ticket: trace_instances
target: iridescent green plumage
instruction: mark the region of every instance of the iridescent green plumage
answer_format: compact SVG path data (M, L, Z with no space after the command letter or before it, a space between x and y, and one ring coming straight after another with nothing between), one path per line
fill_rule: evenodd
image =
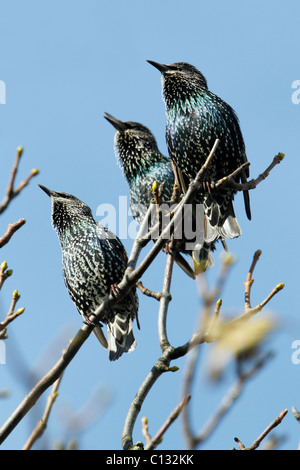
M174 175L170 159L166 157L159 151L156 140L150 130L140 123L128 121L128 122L121 121L106 113L104 117L116 128L115 141L115 151L129 186L130 204L132 213L136 220L141 223L145 216L148 208L153 199L152 183L156 181L159 188L159 202L160 206L170 204L176 205L175 201L171 202L174 186ZM193 256L193 258L198 260L199 264L196 270L198 272L207 269L213 265L213 260L210 254L210 249L214 249L214 245L205 244L200 254L199 250L185 249L186 240L183 236L179 243L179 251ZM182 257L177 253L176 261L185 270ZM156 216L155 208L154 215Z
M236 114L228 104L208 89L205 77L192 65L185 63L177 63L166 65L148 61L162 72L162 86L167 115L166 132L166 139L170 157L185 177L187 184L194 179L197 173L205 162L217 138L220 142L213 160L205 177L209 182L214 182L230 174L240 166L247 161L244 142ZM232 238L240 235L241 231L235 216L232 203L235 191L228 189L212 191L200 199L204 206L211 227L211 237ZM244 195L246 212L249 220L251 217L248 191L244 191ZM243 183L249 175L247 169L239 175Z

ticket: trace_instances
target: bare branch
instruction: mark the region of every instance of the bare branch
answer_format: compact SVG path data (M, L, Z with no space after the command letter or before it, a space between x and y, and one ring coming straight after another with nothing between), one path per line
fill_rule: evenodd
M151 437L149 433L149 428L148 419L145 417L143 417L141 421L142 421L142 432L146 442L147 443L151 442Z
M293 414L296 420L300 423L300 413L293 405L292 410Z
M79 350L92 331L93 326L84 324L77 334L70 343L68 347L56 363L42 378L24 398L20 404L0 429L0 445L13 430L28 412L35 404L40 397L45 391L50 386L57 380Z
M12 269L8 270L7 267L7 263L8 262L4 261L1 263L0 270L0 291L6 279L12 275L13 271Z
M223 178L214 184L214 188L217 189L223 186L228 186L232 188L237 191L242 191L255 189L257 186L259 184L268 177L272 169L282 161L284 157L284 153L278 153L273 159L272 163L268 166L266 170L262 173L255 179L253 179L245 183L240 183L236 182L234 178L250 164L247 162L245 163L237 169L230 175Z
M139 280L136 284L136 285L143 294L149 297L154 298L159 301L161 301L160 300L162 296L162 292L154 292L143 286L142 282L140 281Z
M233 439L239 444L240 451L241 450L253 450L257 449L265 437L276 427L280 424L286 415L287 415L288 412L287 408L280 413L278 417L273 420L270 424L262 433L253 443L251 446L247 447L244 446L238 438Z
M175 420L177 419L181 412L182 412L183 408L187 406L189 402L191 397L188 395L189 396L185 396L177 406L171 413L165 422L160 429L153 438L148 441L146 447L145 445L145 450L151 450L155 449L158 444L162 441L163 436L168 429Z
M19 293L16 289L13 293L11 305L9 310L5 318L0 324L0 339L2 339L6 338L6 329L7 325L24 312L25 308L24 307L19 309L15 312L15 308L16 304L20 297Z
M257 250L254 254L252 263L248 273L246 281L244 282L245 288L245 310L251 308L250 299L250 293L251 287L254 281L252 277L255 266L261 255L261 250Z
M51 411L55 401L58 395L58 389L60 382L62 378L62 374L54 383L51 391L48 397L45 410L43 415L41 419L33 430L31 434L25 444L22 450L30 450L34 444L43 434L46 429Z
M22 218L20 220L14 223L12 223L8 225L6 233L1 237L0 238L0 248L1 248L8 243L13 234L21 227L26 223L26 220Z
M166 348L170 346L170 344L167 335L167 331L166 327L167 323L167 317L168 307L171 300L171 296L170 291L171 283L174 261L175 254L168 254L166 262L165 273L159 308L158 319L158 332L159 340L162 351Z
M14 188L15 179L19 165L21 156L23 152L23 147L18 147L16 156L14 164L12 170L9 182L4 199L0 204L0 215L7 208L9 204L22 190L26 186L27 186L31 179L39 173L39 170L35 169L32 169L30 174L25 180L21 182L17 188Z
M246 383L250 378L254 377L257 373L264 365L266 361L272 357L272 353L267 353L263 358L259 359L255 365L246 372L239 375L236 381L223 398L215 412L208 420L201 430L194 436L193 443L194 447L195 447L208 438L215 429L218 426L225 415L231 408L240 396L244 388Z

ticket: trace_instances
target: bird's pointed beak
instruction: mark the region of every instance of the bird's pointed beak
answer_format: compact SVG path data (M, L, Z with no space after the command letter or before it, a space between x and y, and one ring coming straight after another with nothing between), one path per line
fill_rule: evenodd
M57 194L56 192L49 189L42 185L38 184L38 185L49 197L53 197Z
M119 120L113 116L106 112L104 114L105 119L111 124L112 124L117 131L123 131L127 128L125 123L123 121Z
M169 67L165 64L161 64L157 62L149 60L147 60L147 62L156 68L161 72L165 72L169 70Z

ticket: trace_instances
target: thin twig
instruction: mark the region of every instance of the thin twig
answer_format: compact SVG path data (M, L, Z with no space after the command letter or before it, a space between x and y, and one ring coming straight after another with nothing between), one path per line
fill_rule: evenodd
M149 441L145 447L145 450L151 450L155 449L158 444L162 441L163 436L168 429L171 425L178 417L182 411L184 407L186 407L188 404L190 400L191 396L187 395L189 396L185 396L177 406L171 413L165 422L153 438Z
M261 311L266 304L279 292L284 288L284 284L280 282L276 287L272 289L271 293L259 304L256 306L252 308L248 308L247 311L234 319L230 321L229 325L233 325L238 322L245 321L247 321Z
M168 307L171 300L171 294L170 292L172 275L175 257L175 253L169 254L167 256L163 286L163 290L162 288L158 317L158 332L159 340L162 351L167 347L171 346L170 345L167 334L167 317Z
M297 408L293 406L292 409L293 414L296 420L300 423L300 412L296 409Z
M12 275L13 271L12 269L7 270L7 263L8 262L4 261L1 263L0 270L0 291L6 279Z
M0 444L4 441L23 418L35 404L40 397L60 376L79 350L92 331L92 326L84 324L70 343L68 347L53 367L45 374L25 397L19 405L0 429Z
M149 428L148 419L145 417L143 417L141 421L142 421L142 432L146 442L147 443L151 442L151 437L149 433Z
M139 280L136 284L136 285L143 294L149 297L154 298L159 301L161 301L160 300L162 296L162 292L154 292L143 286L142 282L140 281Z
M261 250L257 250L254 254L253 258L247 277L246 281L244 282L245 290L245 310L249 309L251 308L250 299L250 293L251 287L254 281L252 277L254 269L261 255Z
M272 163L268 166L266 170L262 173L255 179L253 179L245 183L239 183L234 180L235 176L243 170L248 166L248 161L242 165L237 169L230 175L226 177L221 179L214 184L214 189L218 189L221 186L228 186L238 191L242 191L255 189L257 186L259 184L268 177L272 169L282 161L284 157L284 153L278 153L273 159Z
M262 358L258 360L256 364L247 371L239 375L236 381L233 385L228 391L222 400L219 406L214 413L208 420L200 431L194 436L193 441L194 447L198 446L201 443L208 438L220 423L222 419L225 415L232 407L236 401L240 396L245 386L246 382L257 374L260 369L264 366L265 362L273 356L270 352Z
M30 174L25 180L21 182L17 188L14 188L15 179L19 165L21 156L23 152L23 147L18 147L14 164L12 170L5 196L0 205L0 214L7 208L9 204L21 191L25 186L27 186L31 179L39 173L39 170L35 169L32 169Z
M239 445L240 450L253 450L257 449L265 437L276 427L280 424L286 415L287 415L288 411L287 408L280 413L278 417L273 420L270 424L261 434L253 443L251 446L247 447L244 446L238 438L234 438L234 439Z
M62 374L54 383L50 393L48 397L44 413L41 419L33 430L31 434L25 444L22 450L30 450L34 444L43 434L46 429L51 411L55 401L58 395L58 388L62 378Z
M16 289L13 293L11 305L9 310L5 318L0 324L0 339L6 338L6 328L8 325L10 323L16 318L23 313L25 309L24 307L19 309L15 312L15 308L16 304L20 297L19 293Z
M22 218L20 220L14 223L12 223L8 225L6 233L1 237L0 238L0 248L1 248L8 243L13 234L21 227L26 223L26 220Z

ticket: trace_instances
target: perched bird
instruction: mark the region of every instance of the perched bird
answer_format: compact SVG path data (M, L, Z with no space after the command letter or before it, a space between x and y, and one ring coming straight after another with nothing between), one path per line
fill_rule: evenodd
M208 240L213 240L217 237L230 239L241 235L241 229L236 219L232 203L235 191L229 188L216 190L210 184L230 174L240 166L247 161L244 142L237 117L233 109L224 101L208 89L207 82L204 76L193 66L187 63L181 62L168 65L147 61L160 71L162 76L162 91L167 113L166 134L166 140L170 157L174 163L184 176L187 185L194 179L197 173L205 162L217 137L220 142L205 178L204 185L209 184L208 190L200 200L204 204L205 212L209 221ZM248 191L244 191L244 198L247 217L251 220L250 204ZM245 169L237 178L244 183L249 175L249 170Z
M139 123L130 121L124 122L105 112L105 118L113 125L116 130L115 139L115 152L129 186L129 194L131 211L134 218L140 223L143 221L149 206L153 200L153 194L152 185L155 180L159 188L159 205L168 204L172 199L174 184L174 174L170 159L166 157L159 151L155 137L147 127ZM212 266L214 262L209 250L214 248L214 244L208 244L204 242L203 247L199 250L185 250L185 239L180 244L179 251L193 256L194 266L196 274L205 270ZM194 278L195 274L191 269L189 265L178 251L175 256L175 260L180 267L189 275Z
M89 317L103 301L107 294L122 280L127 264L127 256L124 246L116 236L105 227L95 221L90 208L84 203L72 195L62 192L56 192L39 185L42 190L51 198L52 206L52 224L57 232L62 251L62 260L63 276L68 292L78 311L87 323ZM111 308L100 321L107 325L108 343L99 322L94 328L93 332L104 347L109 350L109 359L113 361L117 359L125 352L129 352L136 348L136 343L132 329L132 320L137 317L138 305L138 298L135 288L132 288L125 298Z

